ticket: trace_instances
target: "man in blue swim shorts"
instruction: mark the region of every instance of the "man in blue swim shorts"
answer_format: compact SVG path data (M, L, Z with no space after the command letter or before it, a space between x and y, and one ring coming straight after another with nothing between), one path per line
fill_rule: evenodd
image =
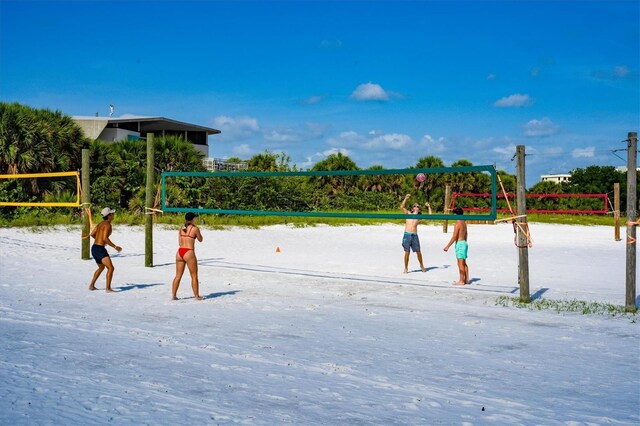
M405 230L402 241L402 246L404 250L404 273L408 273L408 265L411 249L415 253L419 262L422 272L426 272L426 269L423 264L419 238L417 232L417 226L421 219L406 219ZM406 201L410 198L410 194L407 194L403 200L400 209L406 214L421 214L420 206L418 204L414 204L410 210L405 208ZM429 214L431 214L431 209L429 203L425 203L425 205L429 210Z
M95 239L94 243L91 248L91 252L98 267L93 276L88 290L96 290L95 283L105 268L107 269L106 282L106 292L113 292L111 285L113 274L115 269L106 248L106 244L112 247L119 252L123 250L109 239L112 232L111 222L113 221L115 210L106 207L102 210L103 222L97 225L90 235Z
M469 271L466 261L468 252L468 246L467 239L468 235L466 223L464 220L458 219L455 224L453 234L449 242L444 248L445 253L449 249L451 245L455 243L455 251L459 272L459 280L453 285L461 285L470 284ZM462 215L463 211L461 207L457 207L452 211L457 215Z

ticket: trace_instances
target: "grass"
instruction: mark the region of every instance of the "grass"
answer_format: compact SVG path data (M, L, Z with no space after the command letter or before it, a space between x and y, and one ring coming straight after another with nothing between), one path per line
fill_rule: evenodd
M511 306L522 309L527 309L532 311L541 310L553 310L559 313L578 313L586 315L628 316L635 324L637 317L637 312L627 312L624 306L598 302L588 302L574 299L570 300L539 299L528 303L521 302L518 297L500 296L496 301L496 305L507 307Z

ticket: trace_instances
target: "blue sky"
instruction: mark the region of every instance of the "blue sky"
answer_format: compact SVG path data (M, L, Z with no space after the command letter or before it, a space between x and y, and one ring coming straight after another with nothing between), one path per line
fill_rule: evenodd
M378 163L388 169L414 166L420 157L438 155L447 165L464 158L475 165L494 164L499 168L515 174L515 145L526 145L527 187L538 181L540 174L567 173L578 166L627 164L610 151L627 147L621 141L640 127L640 1L373 1L260 1L64 1L0 0L0 100L61 111L70 115L109 115L109 104L115 104L115 115L161 116L220 129L222 134L210 137L210 157L249 157L262 152L286 153L299 168L307 168L334 152L345 153L363 169ZM626 160L626 152L616 153Z

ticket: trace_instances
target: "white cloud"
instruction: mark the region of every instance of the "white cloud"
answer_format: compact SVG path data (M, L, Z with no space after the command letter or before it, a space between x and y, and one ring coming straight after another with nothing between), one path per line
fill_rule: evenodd
M338 49L342 47L343 46L343 42L339 39L329 40L326 39L321 41L320 46L321 48L328 49Z
M375 151L377 150L386 151L390 149L395 150L400 150L411 145L412 138L406 134L388 133L382 133L378 131L372 130L365 136L353 131L346 131L341 133L335 138L331 138L327 140L327 144L334 147L343 147L363 149L370 151Z
M496 79L497 78L496 74L490 73L492 74L488 74L486 78L487 80L492 81Z
M446 139L441 137L435 140L431 135L425 134L421 139L419 143L420 146L424 146L427 152L431 155L446 152L447 148L445 144Z
M559 126L553 123L549 118L545 117L540 120L531 120L523 126L523 132L526 137L545 137L553 135L558 133L560 129Z
M581 148L583 149L578 148L573 150L572 153L572 157L575 158L591 158L595 157L595 147L588 147L586 148Z
M542 150L545 155L561 155L564 151L562 148L558 147L548 147Z
M514 144L510 144L506 146L497 146L492 149L492 153L493 152L499 156L502 160L509 160L513 157L516 152L516 147Z
M360 84L353 92L350 98L360 101L385 101L389 100L390 94L383 89L380 85L373 83L369 82L369 83Z
M496 107L520 107L532 105L533 103L532 99L528 95L518 94L514 94L507 97L504 97L495 102L494 105Z
M403 148L409 145L412 140L410 136L403 134L399 134L394 133L390 134L386 134L379 136L377 136L363 144L363 148L375 150L385 149L389 149L398 150Z
M329 128L328 124L313 122L304 122L304 128L308 139L319 139L323 137Z
M618 80L630 78L637 78L638 74L633 72L628 66L624 65L618 65L609 70L596 70L592 72L592 76L596 79L601 80Z
M220 135L216 136L216 140L227 142L232 142L246 140L254 136L260 132L260 126L257 119L247 116L231 117L222 115L214 118L213 122L213 126L221 131Z
M302 100L301 103L307 105L312 105L317 104L324 100L327 96L325 95L318 95L316 96L311 96L307 98Z
M294 130L290 128L282 128L278 129L273 129L264 132L264 139L269 142L298 142L302 139L300 135Z
M327 144L335 147L339 146L356 147L366 143L367 138L358 134L357 132L353 131L344 131L335 138L330 138L327 140Z
M630 69L626 66L615 66L613 70L613 74L615 77L622 78L627 77L630 73Z
M313 167L316 163L326 158L330 155L340 153L346 156L352 155L349 150L342 148L332 148L321 152L317 152L311 155L312 156L307 156L305 161L301 165L301 169L309 168Z
M238 156L246 156L244 157L250 156L254 152L250 147L248 144L240 144L242 145L235 146L233 149L233 153Z

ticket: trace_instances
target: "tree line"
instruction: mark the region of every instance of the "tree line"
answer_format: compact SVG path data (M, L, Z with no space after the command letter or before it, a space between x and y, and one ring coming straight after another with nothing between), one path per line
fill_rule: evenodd
M405 194L412 193L416 197L411 201L429 202L435 211L444 212L445 185L449 185L453 192L486 193L491 191L490 175L481 172L428 174L423 182L416 181L414 173L397 175L257 177L242 177L240 170L237 177L204 178L198 177L177 177L167 180L167 204L178 207L250 210L299 211L350 211L359 212L396 210ZM90 190L92 206L109 205L135 212L144 212L146 168L146 145L144 141L123 140L111 143L86 138L72 118L58 111L31 108L17 103L0 103L0 174L17 174L80 170L82 149L90 149ZM614 182L620 182L623 208L626 200L626 174L610 166L591 166L584 169L573 169L571 181L562 183L540 182L527 189L529 193L569 194L574 193L612 193ZM69 201L75 197L75 180L1 179L0 184L0 201ZM162 171L205 171L202 154L180 136L154 137L155 160L154 166L158 186ZM247 159L248 171L298 171L297 167L285 153L264 152ZM602 208L601 202L588 199L528 199L527 208L580 209ZM347 156L340 153L331 155L315 164L310 170L319 171L362 170ZM433 156L423 156L406 169L447 167L440 158ZM456 202L463 207L490 207L490 199L461 198ZM516 177L500 169L499 175L507 192L515 192ZM0 216L13 217L29 211L28 207L13 208L1 207ZM451 163L448 167L473 166L469 160L463 159ZM374 165L365 170L383 170L382 165ZM505 201L498 201L498 208L506 207ZM243 160L231 157L230 163Z

